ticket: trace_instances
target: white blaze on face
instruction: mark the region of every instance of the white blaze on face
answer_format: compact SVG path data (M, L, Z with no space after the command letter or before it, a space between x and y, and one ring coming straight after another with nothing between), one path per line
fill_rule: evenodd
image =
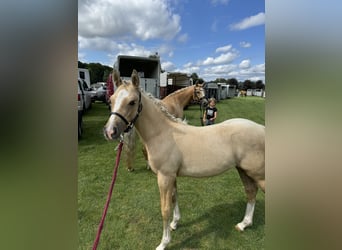
M114 104L114 110L111 111L114 112L118 112L119 109L124 99L128 97L129 94L127 90L123 89L118 94ZM111 136L110 136L113 132L114 123L115 115L112 114L109 118L107 123L106 130L107 135L111 138Z
M125 89L124 89L119 92L115 101L114 108L115 109L111 111L113 112L117 112L120 107L122 102L123 102L123 100L129 96L129 92Z

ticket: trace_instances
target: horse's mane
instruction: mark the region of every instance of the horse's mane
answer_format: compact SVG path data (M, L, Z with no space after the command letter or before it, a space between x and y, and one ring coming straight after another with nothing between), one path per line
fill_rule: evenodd
M179 89L166 96L165 98L171 97L181 92L183 92L189 88L194 86L195 85L192 85L182 88Z
M140 87L140 91L146 95L162 112L164 115L172 121L179 123L187 124L185 119L183 120L179 118L177 118L169 112L165 106L163 104L160 99L155 98L151 93L146 92L141 88Z

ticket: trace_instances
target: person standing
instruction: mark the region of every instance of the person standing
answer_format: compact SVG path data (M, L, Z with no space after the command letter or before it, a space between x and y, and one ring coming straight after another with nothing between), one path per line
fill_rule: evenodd
M209 100L209 104L206 108L204 112L203 119L203 123L204 121L205 125L210 125L214 124L217 117L217 111L218 111L216 107L216 99L214 98L210 98Z
M107 103L109 110L110 108L110 98L114 93L114 85L112 79L112 74L109 74L108 79L107 77L107 82L106 99L106 105Z

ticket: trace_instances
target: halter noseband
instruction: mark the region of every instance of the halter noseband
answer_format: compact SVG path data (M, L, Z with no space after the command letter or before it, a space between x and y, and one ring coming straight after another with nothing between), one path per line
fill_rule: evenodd
M127 127L124 131L124 133L126 133L130 131L133 127L140 114L142 110L141 96L141 92L139 90L139 104L137 112L135 116L132 120L131 122L128 122L126 118L124 116L117 112L113 112L109 113L112 115L116 115L122 119L125 123L127 126Z
M198 87L199 86L195 86L193 93L193 100L195 101L199 101L202 99L198 97L196 91L196 90Z

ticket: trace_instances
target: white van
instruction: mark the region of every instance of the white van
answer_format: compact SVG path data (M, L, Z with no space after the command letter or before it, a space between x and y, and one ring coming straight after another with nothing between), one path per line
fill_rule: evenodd
M89 89L90 88L91 88L90 76L89 71L88 69L80 68L78 68L78 78L79 78L83 79L86 83Z
M86 81L80 78L79 77L78 82L79 89L81 92L81 97L83 100L83 112L84 112L92 107L91 92L89 88L87 86Z

